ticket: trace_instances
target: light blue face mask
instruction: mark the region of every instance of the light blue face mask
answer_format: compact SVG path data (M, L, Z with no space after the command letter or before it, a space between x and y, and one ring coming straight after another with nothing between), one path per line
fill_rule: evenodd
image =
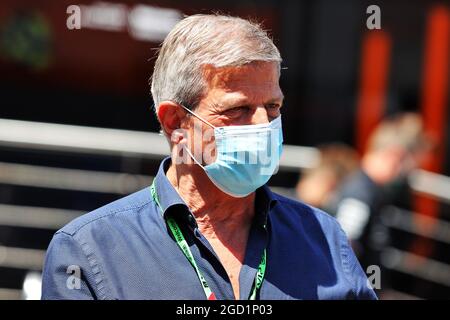
M195 162L202 167L212 182L222 191L234 197L245 197L266 183L278 168L279 161L282 151L283 136L282 129L281 116L266 124L234 126L215 127L210 123L183 106L189 112L203 122L215 129L214 130L216 149L216 158L214 162L208 165L204 166L196 159L186 146L185 149Z

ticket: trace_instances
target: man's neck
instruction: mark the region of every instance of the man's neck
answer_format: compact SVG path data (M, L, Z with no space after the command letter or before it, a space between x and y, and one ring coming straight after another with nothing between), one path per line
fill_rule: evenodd
M172 164L167 171L166 176L190 209L194 215L199 226L200 231L206 236L211 235L216 237L220 233L228 234L232 237L233 233L249 229L254 215L254 203L255 193L243 198L236 198L224 193L217 188L208 177L201 167L194 165L174 165Z
M200 231L210 243L224 267L230 279L235 297L239 299L240 295L239 276L245 257L246 248L249 234L255 210L254 209L255 192L244 198L235 198L228 195L219 190L207 176L203 169L196 165L175 165L171 164L166 174L168 179L191 210L195 217Z

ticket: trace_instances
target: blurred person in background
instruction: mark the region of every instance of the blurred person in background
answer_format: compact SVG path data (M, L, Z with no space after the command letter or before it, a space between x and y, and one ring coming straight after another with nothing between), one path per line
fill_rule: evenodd
M376 299L375 293L367 284L367 278L338 223L328 215L317 209L274 193L265 185L277 168L283 140L281 125L282 92L279 86L281 56L277 48L260 26L240 18L216 15L193 15L179 22L164 40L156 62L152 80L152 93L158 119L172 149L172 156L163 160L151 186L76 219L56 233L48 249L43 273L43 299L50 299L279 299ZM238 151L258 156L256 163L234 157ZM214 128L213 139L203 140L210 131ZM206 157L209 148L214 158ZM266 155L265 165L260 157Z
M338 189L346 177L347 177L359 168L359 158L357 152L351 147L341 143L332 143L318 147L320 154L320 158L319 163L316 167L302 171L301 175L296 187L296 197L302 201L308 204L328 212Z
M361 167L343 183L330 212L335 215L351 242L353 247L363 266L371 264L379 264L378 252L380 245L375 243L370 235L378 224L380 212L385 206L393 203L402 191L408 188L407 178L410 172L419 166L429 150L429 143L423 131L422 118L416 113L401 113L383 120L374 130L368 140L366 150L361 160Z

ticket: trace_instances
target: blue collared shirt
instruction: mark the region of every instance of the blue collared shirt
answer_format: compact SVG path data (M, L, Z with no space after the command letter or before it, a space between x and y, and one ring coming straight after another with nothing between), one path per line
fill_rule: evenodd
M91 212L76 219L57 232L49 245L44 266L42 299L206 299L205 295L196 273L172 237L165 220L169 216L175 218L183 232L201 272L218 299L235 299L228 275L210 244L198 229L194 216L168 180L165 173L170 164L170 158L163 161L155 178L156 188L163 213L158 207L151 195L150 188L146 188ZM264 281L258 294L257 299L376 299L375 293L367 284L367 278L353 252L344 233L334 218L314 208L271 192L268 187L264 186L256 191L255 216L249 235L245 256L239 277L240 297L244 299L248 298L264 248L267 248L267 265Z

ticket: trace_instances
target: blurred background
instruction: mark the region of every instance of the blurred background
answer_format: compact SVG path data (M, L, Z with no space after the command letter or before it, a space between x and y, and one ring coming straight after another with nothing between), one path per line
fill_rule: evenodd
M376 1L344 0L304 0L288 1L262 0L192 1L109 0L101 2L82 0L1 0L0 5L0 299L38 299L40 295L40 274L46 249L55 231L74 218L150 184L160 161L169 151L164 138L158 135L159 127L153 112L148 80L152 72L156 49L175 23L187 14L220 12L260 21L271 33L284 58L281 85L286 97L283 116L285 148L279 172L269 183L276 191L319 207L336 217L350 238L352 245L381 299L449 299L450 295L450 170L449 110L450 3L445 1L396 0ZM365 11L374 3L381 9L381 29L368 30L367 21L372 14ZM72 4L81 7L81 29L69 29L73 10Z

